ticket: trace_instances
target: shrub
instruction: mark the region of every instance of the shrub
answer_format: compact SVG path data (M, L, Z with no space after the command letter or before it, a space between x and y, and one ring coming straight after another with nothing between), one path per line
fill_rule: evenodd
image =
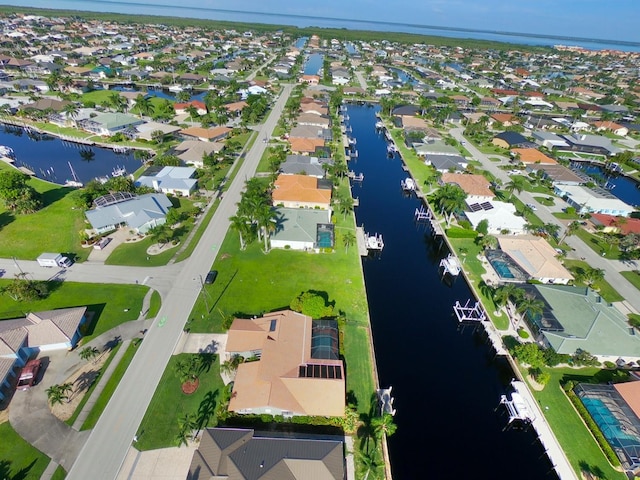
M453 238L469 238L474 239L479 234L473 230L469 230L458 227L452 227L447 229L446 233L448 237Z

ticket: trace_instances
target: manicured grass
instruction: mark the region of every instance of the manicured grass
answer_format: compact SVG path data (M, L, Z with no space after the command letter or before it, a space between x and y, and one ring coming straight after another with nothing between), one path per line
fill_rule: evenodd
M348 395L351 391L358 401L357 409L361 413L367 413L370 406L367 400L375 390L375 386L372 365L370 358L369 329L362 325L347 323L344 328L344 355L346 375L346 387Z
M161 307L161 297L158 292L154 290L151 297L149 306L149 310L147 313L146 318L154 318L158 313Z
M618 260L620 257L620 251L617 245L609 245L604 239L603 235L592 234L582 228L577 231L576 235L595 252L612 260Z
M32 214L21 214L15 215L9 211L0 203L0 257L7 258L15 257L19 259L34 260L43 252L58 252L73 255L77 261L84 261L88 257L90 249L82 249L78 232L85 227L84 216L84 211L75 207L69 197L70 189L32 178L27 183L41 193L44 208ZM0 169L11 168L0 161Z
M0 424L0 478L5 479L39 480L49 462L49 458L28 443L19 436L8 421Z
M104 388L82 426L80 430L86 430L94 427L108 403L112 395L137 351L140 342L135 338L129 345L126 351L113 371L111 376L104 387ZM106 364L101 371L105 372L107 366ZM114 357L112 354L110 360ZM122 345L119 343L118 348Z
M552 215L559 219L566 220L578 220L582 218L579 214L575 213L557 212L553 212Z
M633 286L640 290L640 271L636 270L632 271L626 271L620 272L623 277L633 284Z
M609 372L594 368L573 369L569 368L544 369L551 374L551 379L545 388L541 391L531 390L534 396L542 407L545 416L575 471L579 472L582 464L588 465L592 472L599 468L604 474L599 477L610 480L627 478L624 474L613 469L609 463L596 442L560 386L562 380L572 379L591 383L596 380L600 383L606 383Z
M186 395L182 393L180 381L174 372L174 366L179 359L187 357L191 354L182 354L171 357L143 419L138 431L136 447L140 450L148 450L170 446L178 446L177 436L179 432L178 420L189 414L193 414L198 418L200 410L211 414L209 419L203 422L202 427L216 425L213 413L219 402L224 386L219 373L219 363L217 357L212 363L210 369L199 376L199 388L192 395Z
M177 252L178 245L173 246L169 245L165 246L162 253L155 255L149 255L146 250L156 242L152 238L148 237L140 241L128 243L124 243L115 248L104 263L110 265L145 266L165 266Z
M598 290L603 299L608 302L615 302L624 300L624 298L604 279L593 283L593 288ZM573 273L582 269L589 268L589 264L583 261L577 260L565 260L564 263L567 268ZM584 283L575 282L576 285L586 286Z
M52 477L51 476L52 480L64 480L67 474L62 466L58 466L55 471Z
M122 345L119 341L118 343L109 353L107 359L101 368L98 376L89 388L82 399L77 406L76 409L71 417L65 421L66 424L72 426L98 384L102 375L106 370L112 361L115 355Z
M555 205L555 202L553 197L535 197L533 198L541 204L547 206L551 206Z
M49 282L50 293L47 298L32 302L17 302L5 295L0 296L0 319L18 318L30 312L41 311L78 306L87 306L89 312L93 313L94 317L89 326L86 334L82 341L86 342L122 323L137 319L142 305L142 301L149 287L139 285L89 284L70 282ZM12 280L0 279L0 287Z
M200 239L206 230L207 227L219 205L220 200L215 200L213 205L209 209L205 215L201 220L197 226L194 234L190 241L188 246L179 253L176 257L176 262L179 262L189 257L197 245Z
M244 251L239 250L239 240L236 232L230 231L220 248L220 252L214 266L219 272L216 283L205 286L209 311L201 294L192 311L191 332L222 332L222 315L249 316L287 307L301 291L312 290L326 292L329 301L336 301L335 309L344 311L348 321L363 323L367 321L367 305L360 265L355 245L346 254L344 247L339 246L333 253L311 254L292 250L274 249L265 255L262 243L255 241Z

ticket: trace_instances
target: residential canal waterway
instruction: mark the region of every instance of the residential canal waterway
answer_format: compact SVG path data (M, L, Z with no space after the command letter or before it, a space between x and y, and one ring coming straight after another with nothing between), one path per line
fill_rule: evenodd
M15 157L15 166L28 168L39 178L63 185L68 180L74 180L73 172L79 182L86 183L97 177L111 177L115 169L123 169L128 173L132 173L143 165L141 161L134 158L133 152L117 153L110 149L64 141L59 138L50 135L37 133L30 133L20 127L6 126L0 126L0 145L9 147L13 150Z
M533 430L506 429L508 417L499 403L500 395L506 393L513 374L508 362L495 355L480 331L474 333L471 328L459 329L452 307L457 299L464 303L473 296L462 275L452 282L442 282L439 261L447 255L446 245L441 250L427 227L414 224L414 210L422 204L414 195L408 196L401 191L400 182L407 176L400 158L388 158L384 136L375 132L376 107L349 105L347 111L350 118L346 123L354 129L350 135L357 140L358 158L350 160L349 170L364 174L364 181L354 183L352 196L360 198L355 211L357 222L366 232L383 234L384 248L379 257L365 257L363 265L380 386L392 388L398 431L388 439L393 478L398 480L468 478L553 480L557 477Z

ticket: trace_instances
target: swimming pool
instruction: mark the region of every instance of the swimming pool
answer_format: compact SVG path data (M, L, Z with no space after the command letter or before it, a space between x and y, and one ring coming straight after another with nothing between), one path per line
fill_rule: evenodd
M613 446L625 447L636 446L640 443L640 439L624 426L609 409L605 403L601 399L597 398L582 397L582 401L585 407L602 432L609 443Z
M505 261L495 258L493 259L489 259L490 263L500 278L507 279L514 279L515 277L511 270L509 266Z

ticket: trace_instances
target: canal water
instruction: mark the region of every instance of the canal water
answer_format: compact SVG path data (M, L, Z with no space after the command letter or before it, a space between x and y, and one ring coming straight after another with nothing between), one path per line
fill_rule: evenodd
M399 158L388 159L384 137L375 131L375 112L378 107L351 105L347 109L353 137L357 140L358 158L350 161L349 169L364 174L364 181L353 185L353 195L360 199L355 211L357 222L366 232L382 234L386 246L379 256L364 258L363 264L380 384L381 388L392 386L398 431L388 439L393 478L401 480L462 478L540 480L557 478L533 430L506 429L508 418L499 403L500 395L506 393L514 373L505 359L495 358L482 333L460 328L451 308L457 299L464 303L473 296L463 277L450 282L442 282L438 261L449 253L434 242L428 228L414 224L414 211L421 203L414 195L408 196L401 191L400 183L406 176Z
M112 150L98 147L81 145L74 143L63 141L56 137L44 134L30 133L19 127L7 126L0 126L0 145L7 146L13 149L15 157L15 165L25 167L34 172L38 178L61 184L74 179L71 168L79 181L85 184L96 177L111 177L115 169L124 168L127 173L132 173L143 165L141 161L135 159L132 152L122 153L116 153Z
M323 65L324 55L319 53L311 53L307 59L304 68L304 75L320 75L320 71Z
M626 203L633 206L640 206L640 184L633 180L623 175L613 174L613 175L596 165L582 164L577 164L572 167L587 174L594 174L596 180L607 185L607 189L615 196Z

